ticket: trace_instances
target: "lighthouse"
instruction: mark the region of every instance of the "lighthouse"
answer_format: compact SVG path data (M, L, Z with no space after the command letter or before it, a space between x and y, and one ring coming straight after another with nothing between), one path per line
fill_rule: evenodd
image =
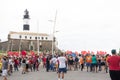
M27 9L23 12L25 13L23 16L23 22L24 20L23 27L23 31L29 31L30 30L29 19L30 21L29 12Z

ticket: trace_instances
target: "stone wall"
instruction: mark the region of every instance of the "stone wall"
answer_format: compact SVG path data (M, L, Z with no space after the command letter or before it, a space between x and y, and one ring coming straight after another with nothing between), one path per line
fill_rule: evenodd
M2 42L0 44L0 50L5 51L19 51L24 50L28 51L32 49L35 51L39 50L38 49L38 41L36 40L27 40L13 39L9 39L8 41ZM52 47L52 41L45 40L47 41L43 40L45 41L39 41L39 49L40 51L44 51L45 50L50 51ZM54 46L55 48L55 43Z

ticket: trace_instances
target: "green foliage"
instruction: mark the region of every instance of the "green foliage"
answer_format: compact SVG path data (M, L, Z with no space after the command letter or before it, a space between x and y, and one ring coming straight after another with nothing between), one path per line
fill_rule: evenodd
M0 50L0 53L5 53L5 51Z

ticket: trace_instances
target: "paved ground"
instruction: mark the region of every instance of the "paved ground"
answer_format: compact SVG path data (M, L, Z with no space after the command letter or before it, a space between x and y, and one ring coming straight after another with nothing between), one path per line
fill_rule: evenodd
M21 74L21 71L15 72L10 76L8 76L8 80L57 80L57 73L55 72L46 72L45 69L41 68L40 69L38 72L30 72L26 74L22 75L24 74ZM68 71L65 75L65 79L63 80L110 80L109 74L104 72L104 71L96 73L90 72L86 72L86 70L82 71L78 70L80 71ZM0 80L2 80L2 78L0 75Z

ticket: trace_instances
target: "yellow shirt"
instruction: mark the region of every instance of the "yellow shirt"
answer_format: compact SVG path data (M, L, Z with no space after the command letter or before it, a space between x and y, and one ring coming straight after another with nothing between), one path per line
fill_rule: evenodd
M0 61L0 70L2 70L2 63Z

